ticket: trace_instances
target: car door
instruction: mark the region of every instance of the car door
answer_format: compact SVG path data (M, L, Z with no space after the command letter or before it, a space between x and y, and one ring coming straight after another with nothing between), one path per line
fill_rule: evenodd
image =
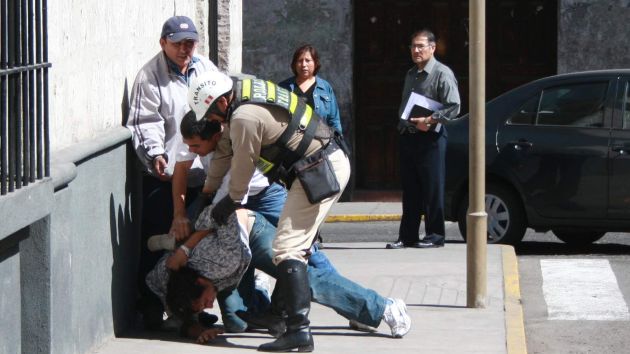
M626 77L622 77L619 81L615 106L613 117L613 127L611 131L610 159L609 162L610 170L609 203L608 216L612 219L626 219L630 218L630 76Z
M520 191L526 208L544 218L577 218L600 219L606 216L608 193L608 152L610 119L611 111L607 106L607 93L615 86L607 79L591 80L586 81L572 80L556 84L550 83L535 94L521 107L515 107L514 113L499 128L497 134L497 147L500 156L505 156L504 164L510 177Z

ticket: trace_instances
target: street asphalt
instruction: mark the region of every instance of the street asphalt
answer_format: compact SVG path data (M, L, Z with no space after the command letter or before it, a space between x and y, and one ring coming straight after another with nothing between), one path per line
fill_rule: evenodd
M314 303L309 317L317 353L446 353L520 354L527 353L516 256L513 247L501 245L488 245L486 255L486 295L476 299L481 306L475 308L467 307L467 245L448 243L443 248L386 250L382 242L326 243L325 252L341 274L364 286L375 290L383 296L404 299L412 320L412 329L403 339L392 339L388 326L382 322L375 334L350 330L347 320L328 308ZM274 339L260 330L239 334L226 334L208 344L200 345L180 338L174 333L162 332L158 333L136 332L105 341L103 345L90 351L97 354L142 353L160 354L195 353L251 353L261 344ZM400 220L401 204L396 202L389 203L371 202L360 203L349 202L335 204L326 222L392 221Z

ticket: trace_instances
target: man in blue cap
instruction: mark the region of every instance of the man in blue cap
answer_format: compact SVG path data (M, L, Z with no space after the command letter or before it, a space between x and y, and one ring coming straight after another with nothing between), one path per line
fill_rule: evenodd
M151 329L159 328L162 322L161 303L146 286L144 279L160 257L162 253L152 253L146 248L147 240L151 235L168 233L175 213L173 205L173 187L172 180L178 147L182 142L179 126L182 118L188 110L187 97L189 82L194 78L207 71L218 71L217 67L208 59L195 54L199 37L196 27L191 19L185 16L173 16L163 24L159 43L162 50L141 68L135 79L131 94L129 116L127 126L131 131L135 149L138 157L143 166L143 190L140 263L138 270L138 283L140 294L139 308L142 313L145 326ZM182 193L187 205L194 199L204 182L206 167L201 159L197 158L193 162L188 174Z

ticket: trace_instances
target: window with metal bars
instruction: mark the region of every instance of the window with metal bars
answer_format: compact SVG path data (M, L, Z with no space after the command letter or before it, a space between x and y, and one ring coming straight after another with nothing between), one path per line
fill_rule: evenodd
M0 90L1 94L0 113L0 195L4 195L50 175L48 71L51 65L48 61L47 26L47 0L0 0Z

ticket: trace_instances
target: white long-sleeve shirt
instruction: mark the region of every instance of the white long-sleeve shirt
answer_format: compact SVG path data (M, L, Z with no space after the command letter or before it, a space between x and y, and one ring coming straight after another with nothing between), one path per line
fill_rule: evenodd
M176 159L177 148L182 142L179 126L182 118L190 109L187 102L188 86L192 78L206 71L219 69L207 58L195 56L188 69L187 79L172 70L164 52L160 52L144 65L137 75L133 85L130 100L130 109L127 127L131 130L135 150L139 159L148 173L154 175L152 161L156 156L165 155L168 163L166 174L172 176ZM202 184L205 176L205 168L198 157L194 162L188 177L189 187L195 187Z

